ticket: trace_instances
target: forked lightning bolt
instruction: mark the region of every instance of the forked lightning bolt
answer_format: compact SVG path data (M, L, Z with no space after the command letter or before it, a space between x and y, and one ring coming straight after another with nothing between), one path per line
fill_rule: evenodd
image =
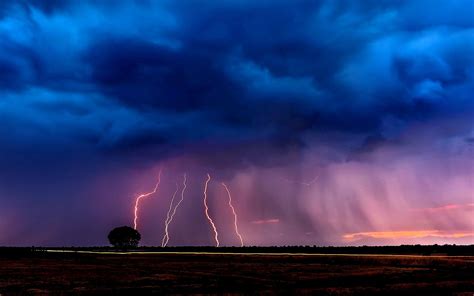
M181 198L175 206L172 212L167 221L165 228L165 234L166 238L164 237L162 241L162 247L167 246L167 245L169 241L169 235L168 228L174 217L176 213L178 208L184 199L184 195L187 185L186 183L187 179L186 174L184 174L183 177L183 188L181 192ZM174 195L173 198L174 200Z
M137 229L138 215L138 211L140 202L142 199L147 197L155 193L156 193L161 181L161 169L160 169L158 177L158 180L153 191L139 195L135 200L134 213L134 227L135 231Z
M166 246L165 245L165 242L169 236L168 231L168 222L170 218L171 210L172 212L174 200L179 189L179 186L177 182L176 183L176 189L172 196L172 197L167 214L167 216L165 222L165 232L164 236L162 240L162 247Z
M235 209L232 204L232 197L230 191L225 183L221 183L225 189L227 193L228 197L228 204L231 209L234 216L234 227L236 234L238 237L240 241L241 247L243 247L244 243L243 244L243 239L240 233L239 232L237 222L238 218Z
M217 229L213 221L208 212L209 208L207 204L207 193L208 183L210 182L211 178L209 174L207 174L207 180L205 181L204 192L204 197L203 201L205 209L205 215L207 218L213 230L214 234L214 238L216 243L216 247L220 247L219 246L218 234Z

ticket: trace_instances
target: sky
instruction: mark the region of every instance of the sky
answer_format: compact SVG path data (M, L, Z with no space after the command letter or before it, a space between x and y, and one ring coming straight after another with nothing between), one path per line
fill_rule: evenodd
M143 245L161 245L173 192L178 192L174 203L181 198L184 173L187 181L182 202L169 226L169 245L215 245L215 234L205 214L204 187L209 173L207 196L208 213L217 229L221 246L241 245L234 228L236 224L245 245L382 245L405 244L474 244L474 2L470 0L387 0L251 1L241 0L205 1L101 1L5 0L0 5L0 245L25 246L80 246L107 245L107 234L112 228L124 225L133 226L135 197L153 190L161 176L156 192L139 201L137 222ZM228 186L237 218L235 222L223 183Z

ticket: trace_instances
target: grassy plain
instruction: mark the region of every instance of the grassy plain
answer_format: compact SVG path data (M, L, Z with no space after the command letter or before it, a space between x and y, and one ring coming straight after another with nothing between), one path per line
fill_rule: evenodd
M93 294L97 295L112 294L217 294L288 294L335 295L369 295L373 294L398 295L474 295L474 256L439 256L379 255L291 254L228 254L152 253L130 254L78 253L61 253L35 252L31 254L17 254L0 257L0 295L57 294Z

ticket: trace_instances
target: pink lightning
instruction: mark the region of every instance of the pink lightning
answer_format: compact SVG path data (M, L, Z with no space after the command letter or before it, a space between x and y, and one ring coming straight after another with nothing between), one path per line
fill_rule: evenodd
M207 192L208 184L211 179L210 175L208 173L207 175L207 179L205 183L204 192L204 197L203 201L205 208L205 215L207 218L214 232L214 236L216 244L216 247L220 247L219 246L218 234L217 229L213 221L208 212L209 208L207 204Z
M238 229L237 222L238 218L235 209L232 204L232 197L230 191L225 183L222 182L221 184L222 184L226 191L228 196L228 204L231 209L234 216L234 228L237 236L238 236L242 247L244 246L243 239Z
M143 194L139 195L135 200L134 215L134 227L135 231L137 229L138 213L139 204L142 198L144 198L156 193L161 181L161 174L162 170L160 169L158 177L158 180L153 191Z
M167 239L163 238L162 245L163 247L168 245L169 239L169 235L168 228L174 217L178 208L184 199L184 194L187 186L186 181L187 181L186 174L184 174L183 177L183 188L181 192L181 198L175 206L166 224L165 229L166 234L166 238Z
M284 178L281 178L288 182L293 183L301 184L302 185L307 186L311 186L313 184L319 179L320 175L318 174L315 178L310 181L306 182L304 182L296 181Z
M164 248L166 239L169 237L168 231L168 227L170 216L171 210L172 212L174 200L179 189L178 183L176 181L176 189L172 196L172 197L165 222L165 232L164 236L162 240L162 248L163 246Z

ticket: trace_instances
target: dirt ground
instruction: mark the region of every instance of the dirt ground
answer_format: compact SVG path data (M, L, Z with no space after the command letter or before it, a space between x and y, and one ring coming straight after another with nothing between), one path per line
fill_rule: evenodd
M20 256L16 258L0 258L0 295L57 294L127 294L131 295L152 294L264 294L357 295L381 294L390 295L474 295L474 257L386 256L361 256L355 255L341 256L331 255L317 256L283 255L181 254L140 254L136 255L98 254L48 254L33 256Z

